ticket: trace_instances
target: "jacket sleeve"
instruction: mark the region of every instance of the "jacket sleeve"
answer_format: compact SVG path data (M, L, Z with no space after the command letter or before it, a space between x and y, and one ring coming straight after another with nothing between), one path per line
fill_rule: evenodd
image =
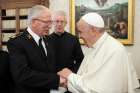
M84 81L80 75L72 73L72 75L71 73L68 77L68 90L72 92L73 93L94 93L94 91L88 87L87 87L85 83L87 82L84 82Z
M38 70L34 70L30 67L28 62L27 55L25 53L24 49L21 44L17 42L9 41L7 45L8 46L8 50L10 54L10 68L12 75L13 78L16 84L17 83L19 85L26 87L46 89L57 89L59 85L59 76L55 73L48 73L42 72Z
M74 71L76 73L78 70L84 57L84 55L82 51L80 43L77 37L75 40L75 46L74 51L73 55L74 53L75 66L73 73Z

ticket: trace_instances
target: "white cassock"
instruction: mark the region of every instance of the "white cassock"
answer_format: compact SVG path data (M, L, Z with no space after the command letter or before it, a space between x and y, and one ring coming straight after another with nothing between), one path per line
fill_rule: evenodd
M93 50L89 53L85 57L81 65L77 74L72 73L72 74L69 75L68 80L68 88L71 92L76 93L134 93L134 89L138 87L139 87L138 79L134 68L133 67L133 63L129 60L131 60L127 52L122 44L113 38L105 32L99 40L93 46Z

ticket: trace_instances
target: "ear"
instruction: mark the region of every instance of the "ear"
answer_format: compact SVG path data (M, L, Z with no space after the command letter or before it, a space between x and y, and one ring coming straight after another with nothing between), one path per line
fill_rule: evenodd
M67 19L65 23L66 25L67 23Z
M99 31L96 31L96 28L92 27L91 28L91 34L93 34L95 36L99 34Z
M94 27L91 27L90 30L91 33L95 33L95 31L96 31Z
M34 27L36 27L38 24L36 20L32 20L31 26L32 25Z
M67 25L67 20L66 19L64 27L65 26Z

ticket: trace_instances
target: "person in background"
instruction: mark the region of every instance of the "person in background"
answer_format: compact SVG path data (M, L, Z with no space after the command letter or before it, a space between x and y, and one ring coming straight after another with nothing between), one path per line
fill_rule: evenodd
M54 31L50 36L50 40L53 44L55 49L53 50L55 50L57 63L56 66L57 66L57 70L59 71L66 67L70 69L74 72L78 72L77 71L84 57L81 47L81 46L77 37L65 31L65 27L67 23L67 19L66 15L64 11L55 11L53 17Z
M52 22L51 13L49 9L44 6L40 5L36 5L31 8L28 15L28 26L27 30L20 34L9 40L7 44L9 52L10 58L10 68L15 85L15 93L50 93L50 90L53 89L57 89L59 86L60 85L66 82L66 80L59 76L56 72L55 61L54 62L55 57L51 44L48 43L46 36L49 32L50 27L51 29Z
M73 72L77 72L78 69L84 57L81 47L80 42L79 44L79 39L75 36L65 31L65 27L67 23L67 17L65 12L63 11L55 11L53 15L53 19L54 31L49 37L50 37L50 42L53 43L56 56L56 63L57 71L59 71L66 67L73 71Z
M66 68L65 67L62 71L58 72L59 75L66 78L67 80L67 85L69 90L74 93L135 93L135 89L139 87L139 84L137 76L129 55L124 46L118 41L109 35L104 29L104 20L98 13L92 12L84 15L77 24L78 29L80 36L85 42L86 46L92 49L84 58L79 69L77 74L73 73L70 69Z

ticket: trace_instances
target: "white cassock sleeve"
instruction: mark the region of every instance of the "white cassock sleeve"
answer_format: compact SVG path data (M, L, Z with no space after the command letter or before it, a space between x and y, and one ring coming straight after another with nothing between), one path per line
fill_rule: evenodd
M94 92L86 86L85 82L84 81L83 79L82 81L82 77L80 75L72 73L72 75L71 73L68 77L68 90L72 92L73 93L96 93Z

